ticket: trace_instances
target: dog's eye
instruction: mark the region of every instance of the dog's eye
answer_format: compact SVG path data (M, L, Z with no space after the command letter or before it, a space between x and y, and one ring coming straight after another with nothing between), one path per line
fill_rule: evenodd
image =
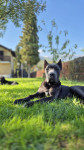
M55 70L59 71L59 68L57 67L55 67Z

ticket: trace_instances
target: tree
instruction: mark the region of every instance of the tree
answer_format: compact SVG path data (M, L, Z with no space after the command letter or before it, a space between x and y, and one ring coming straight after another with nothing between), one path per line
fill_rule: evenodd
M35 13L39 13L39 12L44 10L46 5L44 1L43 3L42 0L38 1L39 0L0 0L0 36L2 36L4 31L6 30L6 25L10 19L15 25L16 26L18 26L16 27L20 26L21 21L23 22L26 18L27 17L28 19L28 16L32 8L31 9L31 5L29 8L29 3L27 2L31 1L32 1L32 2L34 5L34 11Z
M24 35L20 37L21 39L19 44L21 47L21 51L20 51L22 63L26 63L27 65L28 73L28 77L30 77L30 70L31 66L36 64L39 60L39 56L38 47L39 49L38 43L38 39L39 41L37 33L38 32L37 25L37 18L33 8L34 8L34 6L31 0L29 3L30 6L31 4L32 8L28 17L24 22L24 27L22 32L23 34Z
M50 53L53 57L53 62L56 62L60 57L63 61L64 60L67 58L70 60L74 56L75 52L75 51L73 50L77 48L77 44L76 44L72 47L69 46L70 42L71 41L67 38L68 34L68 31L64 30L66 31L58 31L58 28L56 23L53 19L51 22L51 29L52 30L48 31L47 37L48 41L48 46L47 48ZM46 24L44 23L46 22L42 21L44 25Z
M14 65L15 63L14 67L15 65L14 69L16 70L19 66L19 70L21 67L21 58L20 51L20 47L21 46L17 45L15 51L16 56L15 61Z

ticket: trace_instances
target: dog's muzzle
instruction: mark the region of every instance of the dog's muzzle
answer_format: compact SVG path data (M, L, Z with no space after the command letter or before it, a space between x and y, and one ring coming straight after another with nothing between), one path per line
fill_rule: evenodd
M55 82L55 74L54 73L50 73L49 76L49 82Z

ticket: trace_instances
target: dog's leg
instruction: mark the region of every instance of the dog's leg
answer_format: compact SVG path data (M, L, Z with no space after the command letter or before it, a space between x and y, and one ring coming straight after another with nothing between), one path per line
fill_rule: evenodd
M52 102L54 100L55 96L53 96L44 98L34 101L25 103L24 106L25 107L29 107L36 103L41 103L41 104L45 102Z
M38 92L32 95L29 95L28 97L21 99L16 100L15 99L14 104L20 104L26 102L28 102L32 99L40 97L39 98L45 97L45 93L40 93Z

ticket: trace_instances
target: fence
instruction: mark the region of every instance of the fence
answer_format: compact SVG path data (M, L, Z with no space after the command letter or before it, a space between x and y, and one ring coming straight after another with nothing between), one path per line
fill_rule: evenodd
M65 62L63 63L62 68L61 77L65 79L76 80L83 81L84 79L84 57L80 57L73 60L74 61Z

